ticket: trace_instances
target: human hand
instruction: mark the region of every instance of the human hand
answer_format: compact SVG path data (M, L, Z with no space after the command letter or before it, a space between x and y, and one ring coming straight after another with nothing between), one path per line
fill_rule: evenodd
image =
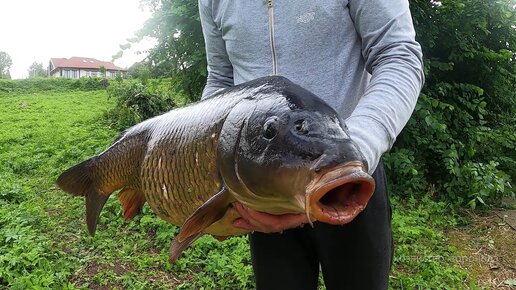
M275 215L257 211L248 208L239 203L232 204L241 216L242 217L237 219L233 222L233 226L250 231L255 231L269 233L281 232L284 230L297 227L309 222L309 221L306 215L302 213L298 214L289 214Z

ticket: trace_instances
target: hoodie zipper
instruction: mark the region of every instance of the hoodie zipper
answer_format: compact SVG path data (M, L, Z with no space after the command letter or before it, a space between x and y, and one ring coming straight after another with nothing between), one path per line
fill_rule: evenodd
M274 27L274 19L273 0L267 0L268 12L269 37L271 49L272 59L272 75L277 75L277 61L275 44Z

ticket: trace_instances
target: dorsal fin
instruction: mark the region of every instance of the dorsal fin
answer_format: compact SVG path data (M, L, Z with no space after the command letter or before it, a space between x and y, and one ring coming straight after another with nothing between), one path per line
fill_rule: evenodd
M123 190L118 193L118 197L120 202L121 202L124 214L124 218L127 222L136 216L140 212L144 205L146 201L144 194L140 191L126 186Z

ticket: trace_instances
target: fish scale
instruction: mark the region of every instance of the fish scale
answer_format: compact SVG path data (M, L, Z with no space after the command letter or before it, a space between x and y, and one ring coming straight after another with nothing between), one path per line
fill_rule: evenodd
M189 111L187 117L180 112L175 114L167 122L167 130L151 136L152 150L148 152L142 164L142 180L146 180L141 189L151 208L160 208L160 217L175 224L180 224L190 216L196 208L220 190L221 180L205 177L218 176L218 169L215 163L206 161L216 155L216 143L205 142L206 135L221 129L221 116L227 112L221 111L213 113L214 110L207 110L202 106L198 106L199 114ZM168 163L167 168L157 168L158 160L168 148L173 148L175 153L171 159L170 155L165 158L174 160L172 164ZM163 184L174 199L166 199L163 194ZM196 164L202 163L205 168ZM152 142L154 138L157 142Z

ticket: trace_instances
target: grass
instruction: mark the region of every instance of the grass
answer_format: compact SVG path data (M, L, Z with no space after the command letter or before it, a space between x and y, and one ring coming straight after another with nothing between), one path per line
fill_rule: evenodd
M105 91L71 91L35 93L0 93L0 289L252 289L254 285L247 241L243 236L219 242L210 237L202 237L171 267L167 261L167 252L170 241L177 232L177 228L160 220L146 206L143 213L127 224L123 221L119 202L114 198L109 200L102 214L96 237L91 237L85 232L83 200L66 195L54 186L55 179L66 168L105 149L119 132L112 130L103 115L115 104L107 99ZM393 197L394 216L393 227L396 243L395 261L391 281L391 289L451 289L476 288L469 276L452 257L458 254L445 235L445 229L456 225L457 219L451 208L428 198L404 199Z
M393 198L393 231L395 243L394 268L390 282L393 289L462 289L471 288L476 289L476 285L470 285L468 274L459 268L454 257L457 253L457 249L449 244L449 240L443 229L457 226L457 220L452 208L448 207L446 203L433 201L426 195L420 199L410 198L405 199Z

